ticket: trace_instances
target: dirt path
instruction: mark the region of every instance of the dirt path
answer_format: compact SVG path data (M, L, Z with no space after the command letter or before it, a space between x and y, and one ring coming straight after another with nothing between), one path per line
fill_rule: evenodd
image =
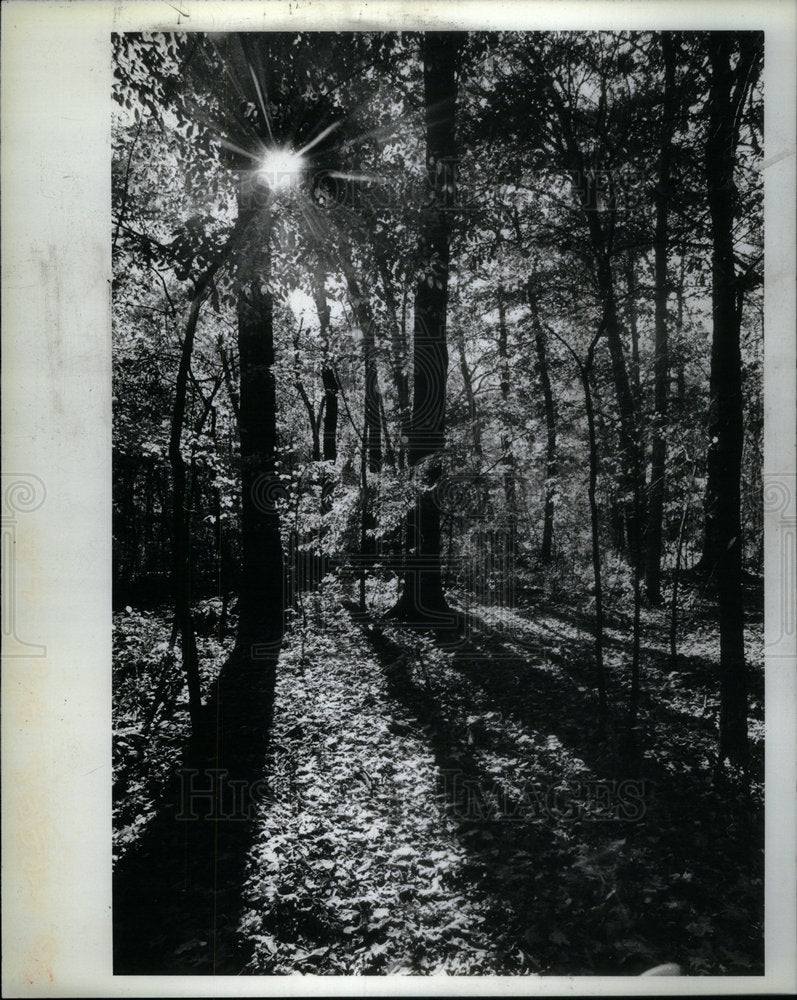
M390 699L385 673L365 641L350 625L308 637L303 665L299 646L294 643L281 656L273 736L274 746L267 769L271 776L271 801L265 804L259 838L252 851L247 896L250 904L242 925L255 942L252 972L429 973L489 972L499 959L484 926L484 906L460 894L462 870L469 858L455 835L456 825L447 815L435 759L417 722Z

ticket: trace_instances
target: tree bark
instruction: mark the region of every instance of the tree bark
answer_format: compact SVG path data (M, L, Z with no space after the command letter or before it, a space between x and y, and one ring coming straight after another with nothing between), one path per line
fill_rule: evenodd
M323 461L333 464L337 461L337 433L339 410L339 382L332 360L330 346L330 310L326 295L326 274L320 266L313 271L312 289L319 322L320 338L323 356L321 377L324 393L322 405L323 414L322 437L321 441ZM334 480L330 472L326 471L322 477L321 514L329 513Z
M605 714L607 707L605 673L603 655L603 642L604 624L599 533L599 516L596 496L597 488L598 460L594 413L590 383L594 349L596 340L590 346L587 363L581 370L588 426L590 460L588 493L591 517L591 531L592 553L595 593L595 648L597 679L600 713Z
M319 322L321 343L323 352L322 383L324 391L323 410L322 453L324 462L335 462L337 458L337 431L339 408L338 398L339 390L338 379L332 362L329 341L330 311L326 296L325 283L325 275L319 271L315 276L313 291Z
M324 461L334 463L337 459L338 394L339 390L338 380L333 367L329 365L325 365L322 371L322 380L324 391L324 406L323 433L322 437L323 447L322 455Z
M440 456L445 443L446 386L448 363L446 332L450 246L449 214L455 204L455 136L456 68L460 37L450 32L428 32L423 35L424 89L427 170L432 201L422 214L422 251L427 266L416 287L413 339L414 351L414 380L412 409L408 438L408 460L413 468L425 461L423 488L408 521L407 555L402 594L393 611L397 616L417 621L449 625L453 619L444 594L441 569L440 510L433 491L441 475Z
M223 368L225 386L231 406L237 423L240 419L240 412L238 394L234 386L232 374L227 353L222 340L220 336L218 346Z
M517 541L515 465L511 439L507 427L510 387L510 379L508 349L508 330L506 322L505 289L499 284L497 291L497 301L499 321L499 330L498 347L500 371L500 390L504 413L501 440L502 463L504 467L504 488L509 538L507 551L514 565Z
M591 340L584 362L564 339L554 332L554 336L565 346L576 364L584 394L588 433L589 455L588 497L590 506L591 548L595 594L595 615L594 630L596 673L600 716L604 717L607 710L607 697L604 658L604 632L605 626L603 606L599 511L597 501L598 457L595 408L591 383L595 350L603 333L602 326Z
M744 630L742 588L742 548L740 502L743 431L743 398L740 335L741 315L738 307L733 232L736 204L733 175L738 134L738 116L759 60L760 35L743 34L736 69L731 68L736 36L727 32L712 32L706 35L710 65L709 122L705 161L712 239L712 296L713 330L711 364L710 443L708 455L708 513L711 542L716 568L715 578L719 608L721 694L718 766L727 760L746 769L749 755L747 724L747 678L744 651Z
M384 398L381 391L378 396L378 402L383 441L384 442L383 449L384 460L392 467L396 468L396 453L391 436L388 419L384 404Z
M279 522L278 503L282 490L276 469L276 399L274 370L273 293L266 287L270 277L270 220L264 211L265 222L254 237L258 242L240 262L238 272L238 341L240 365L240 435L242 494L241 536L242 562L238 642L239 656L255 666L261 661L274 661L279 653L283 631L284 594L283 557Z
M175 605L175 629L180 632L182 661L188 687L189 711L193 733L198 734L202 724L202 703L197 650L191 609L190 534L186 513L187 483L186 467L181 450L181 439L185 416L187 388L190 363L199 313L213 275L205 273L196 288L191 303L184 333L176 384L175 398L172 413L169 446L169 457L172 473L173 574Z
M397 397L399 414L400 439L406 437L410 418L410 403L409 380L407 369L407 357L408 353L403 320L399 318L399 308L394 291L390 270L385 256L377 251L377 262L384 294L384 299L389 318L390 330L390 357ZM404 468L404 442L400 440L396 449L399 467Z
M678 619L678 599L684 539L688 515L688 501L683 503L676 543L676 555L672 581L672 588L669 631L670 669L676 671L678 666L677 643Z
M483 453L481 425L474 392L472 376L465 352L464 338L461 330L458 326L454 334L458 353L460 370L463 384L475 454L481 466Z
M238 244L252 213L241 211L226 244L197 279L193 292L182 345L177 377L169 440L169 457L173 478L172 510L173 550L173 576L175 603L175 631L180 631L182 660L187 679L189 698L189 711L194 736L199 738L202 728L202 709L196 644L191 609L190 544L190 528L186 517L187 481L185 464L181 449L181 439L185 416L187 387L196 328L202 304L211 287L215 274Z
M553 550L554 508L555 481L558 470L557 465L556 434L556 415L551 383L547 351L547 338L539 317L538 304L532 278L527 282L527 294L531 315L537 361L536 367L543 395L546 430L546 470L544 519L540 557L543 563L551 563Z
M642 396L641 392L638 321L637 304L637 286L635 262L633 254L630 250L626 257L627 303L626 311L631 341L631 370L632 384L636 407L639 412Z
M669 235L668 214L671 178L671 145L674 126L674 97L676 53L672 33L662 32L661 43L664 67L663 111L659 157L654 245L655 292L654 321L655 333L654 366L654 423L646 543L646 594L649 604L657 605L662 601L661 580L662 537L666 466L666 440L665 435L669 401L669 339L667 317L667 304L669 292L668 269Z
M380 394L376 361L376 323L370 304L365 296L355 275L350 261L344 260L343 266L352 307L362 335L363 364L364 372L364 407L367 444L368 470L373 473L378 473L382 466L382 452L380 406Z
M321 426L323 402L317 413L314 405L309 396L299 374L300 368L300 358L299 354L300 346L301 326L295 330L293 335L294 355L295 386L307 412L311 433L311 461L316 462L321 461Z
M598 285L602 306L602 323L608 344L614 385L618 408L620 445L623 459L626 527L629 551L633 565L639 570L642 560L645 523L643 496L645 468L638 414L626 367L615 296L613 276L609 258L605 251L599 250L596 271Z

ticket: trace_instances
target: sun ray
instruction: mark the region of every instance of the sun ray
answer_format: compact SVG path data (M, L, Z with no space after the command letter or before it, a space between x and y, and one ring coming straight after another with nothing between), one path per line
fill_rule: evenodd
M217 135L216 138L219 143L230 150L258 162L262 159L262 154L257 154L245 149L222 137Z
M263 96L257 76L250 62L247 59L247 64L252 78L268 132L270 141L273 145L274 139L269 113Z
M300 204L300 210L314 239L319 242L322 242L320 230L317 226L318 221L323 218L312 203L304 200Z
M315 146L334 130L340 127L341 121L335 121L299 150L296 155L303 155Z
M328 171L326 176L333 178L353 181L367 183L373 183L379 179L369 175L338 171Z

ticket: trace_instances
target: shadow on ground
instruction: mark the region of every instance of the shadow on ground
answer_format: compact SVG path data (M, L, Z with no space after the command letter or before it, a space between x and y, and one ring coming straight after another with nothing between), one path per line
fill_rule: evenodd
M433 636L462 678L457 712L450 711L444 684L420 680L406 662L404 641L395 639L394 627L351 612L384 669L389 695L414 718L427 739L442 778L440 793L471 860L463 874L463 891L484 899L503 948L506 974L536 972L555 974L637 974L657 962L678 961L693 972L713 972L719 961L741 975L762 971L763 945L762 912L762 815L739 788L713 786L710 774L695 767L695 732L706 740L705 721L661 710L654 698L648 698L642 720L648 731L632 739L621 720L603 725L597 717L593 688L577 684L590 661L589 643L566 643L556 656L521 655L494 632L471 627L467 638L450 630ZM551 735L558 750L548 755L535 751L535 787L515 793L514 803L498 785L484 749L461 724L462 714L483 712L485 703L503 719L515 721L529 736ZM568 805L567 758L577 755L592 780L615 796L622 783L633 781L638 808L606 814ZM518 759L518 742L499 726L480 737L496 759ZM673 739L670 748L659 745L659 730Z
M253 663L234 652L224 667L206 709L205 732L185 745L180 769L163 795L156 813L138 841L119 862L113 876L114 975L241 974L250 954L246 942L239 940L236 930L241 909L246 860L257 812L250 791L262 786L264 761L273 714L275 663L263 661Z

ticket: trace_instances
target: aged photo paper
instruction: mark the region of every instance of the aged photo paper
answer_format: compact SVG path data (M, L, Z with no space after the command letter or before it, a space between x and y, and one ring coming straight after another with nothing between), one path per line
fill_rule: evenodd
M128 2L7 0L2 9L2 991L7 997L357 995L706 995L797 992L797 739L797 315L795 289L797 11L787 2L317 0Z

